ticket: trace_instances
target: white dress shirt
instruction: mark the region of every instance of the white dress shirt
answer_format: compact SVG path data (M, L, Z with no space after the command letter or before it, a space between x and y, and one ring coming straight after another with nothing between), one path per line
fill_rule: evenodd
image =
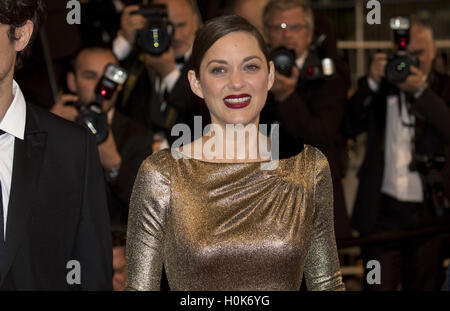
M300 70L302 69L305 61L308 55L308 51L306 51L303 55L297 58L295 62L296 63L296 67Z
M115 54L117 58L121 61L125 59L131 52L132 51L132 47L130 43L126 40L124 36L119 33L113 41L112 45L114 54Z
M13 165L15 138L23 140L24 136L26 115L26 105L24 97L17 83L13 80L13 86L12 90L13 96L13 100L0 124L0 129L6 132L0 136L0 176L3 208L4 230L4 235L6 238L6 227L8 207L11 185Z
M412 159L412 147L415 127L407 125L415 125L415 116L407 112L405 94L401 91L399 95L391 95L387 97L385 143L385 162L382 185L382 192L400 201L415 202L423 202L423 193L422 184L419 173L414 171L410 171L409 166ZM375 81L370 78L368 78L369 86L373 91L377 91L379 86Z

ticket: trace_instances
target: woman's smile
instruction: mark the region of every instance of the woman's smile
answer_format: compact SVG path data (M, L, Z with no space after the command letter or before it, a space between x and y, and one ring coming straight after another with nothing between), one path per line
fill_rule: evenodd
M226 106L231 109L241 109L246 107L250 104L252 96L248 94L239 94L237 95L230 95L225 97L223 101Z

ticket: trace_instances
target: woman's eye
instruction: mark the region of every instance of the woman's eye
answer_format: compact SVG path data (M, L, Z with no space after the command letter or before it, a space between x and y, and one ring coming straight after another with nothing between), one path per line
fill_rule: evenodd
M225 72L225 68L223 67L215 67L211 69L211 73L223 73Z
M248 64L250 65L246 65L246 69L250 71L255 71L259 69L260 67L258 65L254 64Z

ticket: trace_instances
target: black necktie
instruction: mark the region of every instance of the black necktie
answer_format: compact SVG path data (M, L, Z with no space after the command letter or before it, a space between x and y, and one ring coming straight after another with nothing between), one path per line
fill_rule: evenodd
M180 57L176 58L176 64L184 65L185 64L185 60L183 55L182 57Z
M0 182L0 267L1 267L3 262L4 256L4 226L3 207L2 193L2 189L1 180ZM4 134L5 132L2 130L0 130L0 136Z
M2 189L1 180L0 182L0 267L1 267L3 262L4 256L4 226L3 207L2 193ZM0 130L0 136L4 134L5 132L2 130Z

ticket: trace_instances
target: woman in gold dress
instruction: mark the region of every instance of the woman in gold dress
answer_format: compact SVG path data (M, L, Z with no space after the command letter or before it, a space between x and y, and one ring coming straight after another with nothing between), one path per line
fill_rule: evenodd
M211 131L183 148L157 151L143 162L136 179L130 205L127 244L127 290L159 290L163 266L171 290L299 290L304 274L308 290L343 290L333 226L332 184L328 162L319 150L310 146L301 146L298 154L281 158L274 169L262 169L261 165L272 159L263 155L261 140L246 133L244 156L237 157L233 147L238 143L233 135L218 136L215 148L205 148L212 137ZM224 133L227 125L259 125L259 114L265 103L268 92L274 82L274 65L268 58L267 49L259 32L245 20L236 16L222 16L208 22L197 33L192 52L192 68L188 75L192 91L205 100L215 129ZM267 139L272 154L277 144ZM255 149L257 157L251 157ZM196 143L204 148L195 148Z

